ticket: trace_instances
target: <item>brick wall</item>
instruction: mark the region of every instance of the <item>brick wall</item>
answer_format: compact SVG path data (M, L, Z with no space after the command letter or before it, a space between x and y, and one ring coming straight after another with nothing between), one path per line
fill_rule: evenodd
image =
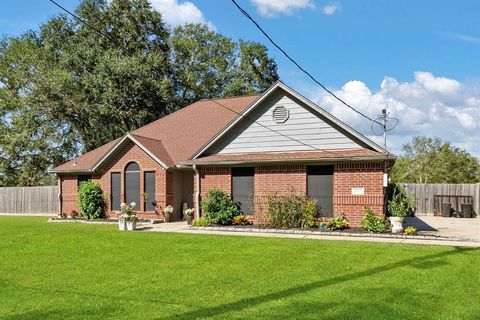
M287 194L291 192L300 193L306 193L307 186L306 165L268 165L266 166L255 166L254 187L255 198L254 207L255 214L253 218L254 222L263 224L268 223L269 218L265 208L266 204L267 196L273 194Z
M377 163L344 163L335 165L334 176L334 216L345 214L349 220L352 226L360 226L362 218L365 214L364 206L369 206L376 214L383 214L383 163L379 162ZM352 188L364 188L364 195L352 195Z
M65 214L70 214L73 212L79 212L77 201L77 176L62 176L61 181L61 190L62 194L61 203L61 212Z
M336 164L334 168L334 216L345 214L353 227L361 226L361 220L365 213L363 207L368 206L380 215L383 211L383 163L344 163ZM265 208L266 198L270 193L287 194L292 191L298 193L307 193L307 174L305 165L266 165L266 166L255 166L254 187L255 214L253 218L255 223L268 223L268 218ZM202 197L210 189L216 187L224 190L231 196L231 169L227 167L205 167L199 168L201 175L201 193ZM353 188L364 188L364 195L355 196L351 194Z
M121 176L121 196L122 202L125 198L124 181L126 165L134 160L140 167L140 194L144 193L144 171L155 171L155 183L156 191L155 200L157 204L156 210L147 212L144 209L143 199L140 195L140 203L137 204L136 209L140 217L149 217L153 218L163 214L163 208L167 205L173 203L173 176L172 172L166 171L153 159L140 148L132 142L128 141L124 146L118 149L116 153L107 160L98 173L92 176L92 180L100 184L107 200L108 215L116 215L118 212L111 212L110 196L111 172L119 172ZM73 210L79 211L76 201L77 191L77 176L61 176L62 190L62 212L69 213Z

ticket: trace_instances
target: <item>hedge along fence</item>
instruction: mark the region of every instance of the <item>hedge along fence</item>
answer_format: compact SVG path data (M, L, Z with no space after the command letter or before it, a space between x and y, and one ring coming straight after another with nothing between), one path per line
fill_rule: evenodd
M59 209L59 202L58 195L59 191L58 186L42 186L40 187L0 187L0 214L27 215L35 214L42 215L54 215L58 213Z

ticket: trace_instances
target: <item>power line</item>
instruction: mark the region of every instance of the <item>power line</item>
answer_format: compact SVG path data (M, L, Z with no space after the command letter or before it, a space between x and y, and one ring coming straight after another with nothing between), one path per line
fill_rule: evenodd
M241 13L255 25L265 37L269 40L271 44L275 46L278 50L282 52L284 56L294 64L305 74L312 80L333 97L344 105L363 117L373 122L378 122L380 125L381 123L358 110L346 102L335 94L319 81L309 72L305 69L294 59L279 45L275 42L263 28L257 23L255 19L234 0L231 0Z
M264 128L280 135L291 140L299 143L310 148L337 156L337 154L333 152L315 147L311 145L289 136L281 133L250 118L245 115L234 110L224 105L213 99L209 99L209 100L226 109L250 121L259 125ZM119 43L112 38L107 34L89 24L85 21L59 4L53 0L48 0L61 9L69 14L73 17L78 21L82 23L89 28L90 28L108 39L119 47L123 47L123 45ZM357 111L352 107L350 107L358 113L366 117L366 116ZM351 157L350 157L346 157L345 159L355 160ZM344 101L337 97L338 100L341 101L348 106ZM332 92L331 94L336 97ZM329 90L325 88L327 91Z
M51 2L55 5L61 9L66 12L73 17L78 21L79 21L96 32L103 36L107 38L111 41L118 45L118 43L112 38L107 34L95 27L91 25L81 18L67 9L60 5L60 4L53 0L48 0Z
M120 43L106 33L90 24L83 19L78 16L74 13L70 11L55 1L53 0L48 0L62 10L70 15L78 21L85 25L87 27L91 29L102 36L106 37L106 38L118 47L122 48L125 46L124 45ZM158 68L146 60L144 60L144 62L153 68Z
M242 113L236 111L222 104L216 100L214 99L209 99L207 100L211 101L227 110L228 110L236 114L242 118L242 119L246 119L252 123L254 123L270 131L280 135L286 138L296 142L313 149L315 150L324 152L328 154L334 155L338 158L338 154L334 153L334 152L323 149L320 149L312 145L303 142L299 140L284 134L274 129L262 124L251 118ZM357 160L352 157L345 157L341 159Z

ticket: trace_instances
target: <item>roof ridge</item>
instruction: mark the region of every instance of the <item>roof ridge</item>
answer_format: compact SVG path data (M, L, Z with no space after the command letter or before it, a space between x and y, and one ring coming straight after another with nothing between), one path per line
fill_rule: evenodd
M229 96L221 97L203 98L195 102L205 101L214 100L221 100L237 98L247 97L258 96L262 94L263 93L255 93L253 94L239 95Z
M152 140L157 141L163 144L161 139L158 139L142 135L137 134L135 133L129 132L129 134L135 137L138 137Z

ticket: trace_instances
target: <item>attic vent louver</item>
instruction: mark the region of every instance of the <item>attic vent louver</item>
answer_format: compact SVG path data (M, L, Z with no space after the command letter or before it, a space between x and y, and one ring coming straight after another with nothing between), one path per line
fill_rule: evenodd
M279 106L275 107L272 113L272 116L275 122L278 123L284 123L289 117L289 111L283 106Z

